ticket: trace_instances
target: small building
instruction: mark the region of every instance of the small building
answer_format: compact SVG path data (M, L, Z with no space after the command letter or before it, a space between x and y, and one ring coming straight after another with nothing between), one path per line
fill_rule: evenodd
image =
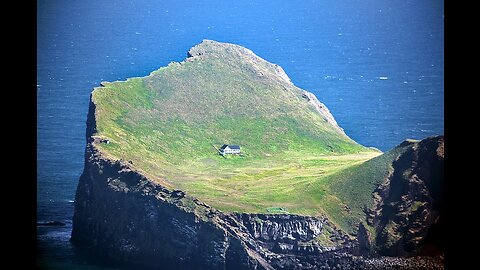
M219 151L221 155L230 154L239 154L240 152L240 146L236 145L230 145L224 144L220 149Z

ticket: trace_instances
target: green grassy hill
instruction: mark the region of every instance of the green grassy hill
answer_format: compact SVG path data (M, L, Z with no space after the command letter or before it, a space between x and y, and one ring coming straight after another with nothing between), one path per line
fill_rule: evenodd
M262 59L243 47L206 40L189 50L189 57L181 63L174 62L142 78L134 78L120 82L104 83L93 91L92 96L97 124L97 136L109 140L110 144L102 143L97 146L107 157L131 161L133 167L152 179L170 187L184 190L189 194L221 210L230 211L263 213L268 212L285 212L316 216L322 214L334 216L344 204L335 205L340 201L348 204L349 191L336 186L333 176L343 170L359 164L380 154L353 141L339 128L326 108L308 93L294 86L280 67ZM239 144L242 150L242 155L221 157L215 149L224 144ZM336 218L342 224L346 224L341 217Z
M325 177L323 180L328 188L328 193L331 199L324 207L333 221L352 234L360 220L365 223L365 207L370 208L373 202L372 197L372 193L384 180L392 171L392 163L412 145L402 144L383 154L365 162L356 164ZM374 229L369 227L367 225L367 229ZM315 194L310 195L315 197Z

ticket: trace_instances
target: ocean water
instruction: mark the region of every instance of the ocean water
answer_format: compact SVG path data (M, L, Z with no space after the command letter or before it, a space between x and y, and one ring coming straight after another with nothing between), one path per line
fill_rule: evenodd
M117 269L119 266L87 254L71 246L69 242L75 190L83 168L85 140L85 127L90 91L102 81L124 80L129 77L146 75L170 62L183 60L189 48L205 39L234 43L247 47L266 60L281 65L295 85L312 92L329 108L339 124L351 138L364 145L387 151L407 138L419 139L444 133L444 1L432 0L355 0L255 1L208 1L148 0L130 1L82 0L37 0L37 218L39 222L56 220L66 224L58 227L37 226L38 265L43 269Z

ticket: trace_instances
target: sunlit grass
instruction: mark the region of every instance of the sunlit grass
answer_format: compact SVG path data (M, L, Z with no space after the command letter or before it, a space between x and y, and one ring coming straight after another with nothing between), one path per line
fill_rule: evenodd
M220 49L210 55L205 55L180 63L173 63L143 78L133 78L123 82L106 83L93 92L92 101L96 106L97 136L108 139L110 143L97 145L105 156L130 162L133 167L151 179L169 187L181 189L204 202L224 211L264 213L287 213L316 216L325 214L333 218L338 224L353 227L348 220L353 218L340 213L345 205L352 203L357 215L361 207L370 199L363 196L358 201L347 197L353 194L337 183L334 176L338 174L341 184L349 181L344 173L381 153L359 145L329 124L301 94L301 90L279 78L273 65L226 46L227 50ZM221 157L215 150L225 143L238 144L242 149L241 155ZM362 180L358 180L359 191L370 189L371 185L363 187ZM354 214L353 219L357 220L361 217Z

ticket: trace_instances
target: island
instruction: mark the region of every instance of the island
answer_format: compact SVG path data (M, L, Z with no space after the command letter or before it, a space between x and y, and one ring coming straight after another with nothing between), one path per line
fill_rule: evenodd
M419 141L407 140L385 154L374 148L362 146L347 136L328 109L314 94L295 86L281 67L268 62L242 46L205 40L189 50L185 61L171 63L144 77L131 78L125 81L104 82L92 92L87 119L85 166L77 187L71 240L75 245L88 248L99 255L131 264L166 269L375 269L387 265L401 269L442 269L444 252L443 234L444 137L440 135Z

